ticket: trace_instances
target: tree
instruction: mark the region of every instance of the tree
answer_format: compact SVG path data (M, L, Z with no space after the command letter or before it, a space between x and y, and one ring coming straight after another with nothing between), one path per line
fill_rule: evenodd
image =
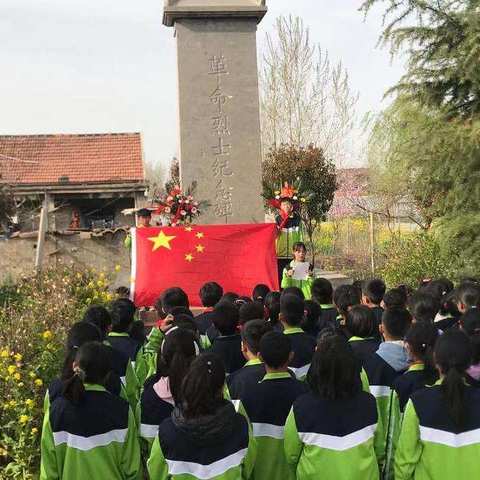
M405 49L408 57L408 65L407 72L398 84L392 90L406 95L422 104L442 108L450 116L468 118L480 114L480 68L478 60L480 56L480 0L365 0L360 9L367 13L376 4L386 4L384 19L384 30L380 40L391 45L393 54Z
M387 3L382 40L391 44L394 53L405 46L408 57L408 69L401 82L390 90L398 95L392 106L379 118L372 132L371 149L381 161L377 163L379 170L388 175L396 171L391 180L403 185L407 193L416 203L428 226L432 226L443 248L450 252L451 259L461 271L477 273L480 268L480 238L478 234L480 227L480 152L480 69L478 61L480 50L480 0L366 0L361 8L366 12L377 3Z
M285 181L298 184L300 188L300 194L305 196L306 202L302 204L301 215L313 256L313 262L315 262L315 246L314 239L315 233L331 208L337 187L335 166L332 161L328 159L321 148L310 145L305 148L292 145L281 144L278 148L269 152L264 160L263 179L263 193L265 198L274 198L274 193Z
M298 147L306 147L311 144L320 147L327 157L334 159L337 165L341 164L348 154L352 131L354 127L355 109L359 95L351 91L348 75L341 63L332 64L326 51L311 43L309 30L304 24L301 18L289 16L288 18L280 16L276 21L275 35L266 35L266 50L263 56L260 72L262 136L264 151L277 148L283 143Z
M12 222L12 218L16 211L16 207L14 198L13 194L9 185L5 184L0 184L0 225L1 229L5 232L10 232L9 227Z
M150 200L151 200L157 197L161 191L163 191L166 173L164 164L158 162L154 163L145 163L145 176L148 183L148 196Z

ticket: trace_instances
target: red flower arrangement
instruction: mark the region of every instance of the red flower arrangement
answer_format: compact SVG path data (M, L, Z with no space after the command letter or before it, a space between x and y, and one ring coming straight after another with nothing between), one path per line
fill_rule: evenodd
M192 223L194 219L200 215L202 210L206 205L206 203L196 201L193 196L194 190L194 186L191 187L184 193L179 186L174 186L167 194L164 199L157 200L159 206L154 213L164 215L169 217L170 226L184 225Z

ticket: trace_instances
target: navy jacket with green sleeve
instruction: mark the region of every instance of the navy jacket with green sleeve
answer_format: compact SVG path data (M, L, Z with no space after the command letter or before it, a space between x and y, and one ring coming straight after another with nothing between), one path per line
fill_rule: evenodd
M460 428L455 426L446 409L446 403L439 381L435 386L425 388L413 394L406 407L399 440L395 455L395 480L436 480L469 479L480 478L480 389L466 386L463 403L464 407L464 425Z
M85 397L79 405L74 405L62 396L56 398L50 406L49 414L45 415L41 441L41 480L82 480L88 478L102 478L116 480L140 480L142 476L140 450L134 416L126 401L108 392L102 386L85 384Z
M378 433L378 417L375 399L371 394L362 391L349 400L329 400L323 399L312 393L305 394L295 401L285 426L285 447L286 457L297 480L308 480L316 478L323 480L347 479L352 480L375 480L379 478L379 464L383 458L383 440Z

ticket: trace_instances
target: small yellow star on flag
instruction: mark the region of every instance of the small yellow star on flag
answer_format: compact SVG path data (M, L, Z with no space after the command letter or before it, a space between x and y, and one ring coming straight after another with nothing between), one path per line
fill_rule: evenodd
M154 243L153 250L154 251L155 251L162 247L171 250L170 242L175 238L177 237L173 236L169 236L164 233L162 229L157 236L158 237L151 237L147 238Z
M199 231L196 235L197 238L200 239L204 237L204 233L200 232Z
M197 252L199 253L203 253L205 249L206 248L202 245L200 244L195 247Z
M194 231L193 230L193 229L191 226L187 226L185 229L185 231L190 232Z
M185 260L189 262L193 262L192 261L194 258L192 254L190 253L185 255Z

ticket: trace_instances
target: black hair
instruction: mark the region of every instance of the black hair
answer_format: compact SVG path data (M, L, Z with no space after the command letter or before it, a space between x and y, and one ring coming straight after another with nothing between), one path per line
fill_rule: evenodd
M460 319L460 321L463 331L469 336L472 346L472 364L476 365L476 364L480 363L480 310L476 308L468 310Z
M359 305L361 302L360 293L356 288L351 285L341 285L336 288L334 292L333 299L334 303L338 310L341 315L346 318L349 308L355 305Z
M355 305L348 312L346 320L346 328L351 335L363 338L371 337L377 334L377 325L373 311L367 305Z
M118 297L123 298L129 298L130 294L130 290L129 288L124 286L119 286L121 287L116 288L115 293Z
M307 382L313 393L324 399L331 400L338 400L349 399L353 397L361 391L360 369L357 361L350 346L344 337L336 334L327 334L321 336L318 342L307 377Z
M177 307L183 307L189 310L189 300L187 294L181 288L177 287L173 287L164 291L157 300L155 304L155 308L158 312L159 316L163 318L170 314L173 309Z
M313 281L311 289L312 299L319 304L331 304L333 300L333 287L331 283L328 279L322 278L317 278Z
M381 279L376 278L364 283L362 286L362 294L369 299L372 303L376 305L380 305L386 291L386 287L385 282Z
M181 386L182 412L186 419L191 419L203 416L213 415L217 409L223 402L223 389L226 377L224 365L220 357L212 353L203 353L194 360L185 376Z
M258 302L251 302L242 305L239 310L239 324L242 325L251 320L264 319L265 312L263 304Z
M252 299L250 297L246 296L239 296L234 302L238 309L240 309L242 305L247 304L253 303Z
M433 323L438 312L439 312L441 304L440 300L432 295L423 291L418 291L411 296L409 300L409 310L416 322L425 321L423 322Z
M298 241L294 243L292 247L292 251L294 252L298 251L303 250L306 252L307 252L307 248L304 242Z
M103 340L102 333L97 326L91 323L82 321L73 324L68 333L65 349L65 354L61 377L62 380L70 379L73 375L73 362L78 351L81 346L88 342L101 341Z
M199 293L200 298L204 307L213 307L219 302L223 295L223 289L218 283L214 282L208 282L203 285L200 290Z
M267 294L265 300L265 305L268 315L269 322L273 325L277 324L280 311L280 300L281 294L277 291L272 291Z
M412 317L408 310L399 308L392 308L384 311L382 315L382 324L387 333L392 337L397 340L403 340L412 322Z
M315 337L316 337L319 331L321 320L322 311L320 305L312 300L305 300L304 305L304 316L302 321L300 324L301 328L307 333Z
M112 320L110 314L106 308L102 306L95 305L89 307L86 311L82 319L83 322L86 322L96 326L99 329L103 336L104 339L109 329L112 324Z
M145 208L143 208L137 211L137 216L140 217L146 217L148 218L152 216L151 211Z
M453 290L443 296L441 300L441 304L440 308L439 313L444 316L450 316L457 319L460 315L456 302L456 294L455 290Z
M440 336L437 340L434 353L435 361L441 373L444 377L442 381L441 390L447 406L448 413L456 428L461 431L464 424L464 418L465 414L464 405L464 395L466 387L464 381L465 372L471 364L472 352L470 341L463 331L450 329Z
M457 293L457 298L459 302L466 306L466 310L473 307L480 308L480 287L478 284L470 283L464 283L458 288Z
M287 364L290 354L292 350L291 343L289 336L280 332L272 331L267 333L261 338L259 346L259 352L265 364L272 369L277 369Z
M282 321L286 323L291 326L299 326L303 320L304 315L305 311L304 301L296 295L282 295L280 301L280 313Z
M237 293L233 292L226 292L228 293L224 293L219 302L229 302L233 304L236 303L234 302L240 298L240 297Z
M136 309L134 304L130 300L123 298L116 300L110 304L110 312L112 320L112 331L120 333L128 332L130 327L133 322Z
M192 362L199 351L199 347L194 334L189 330L182 328L177 328L167 332L157 357L157 374L163 377L169 377L169 382L170 390L176 404L180 403L181 388L182 382Z
M215 326L222 336L234 335L237 331L239 323L239 311L237 307L231 303L222 301L217 304L214 309L212 321Z
M87 342L81 346L75 356L75 362L77 366L71 377L64 381L62 393L64 397L75 405L81 404L85 393L84 383L90 383L104 385L107 377L111 369L111 356L108 347L99 342Z
M407 300L407 296L405 290L400 288L393 288L395 289L388 290L385 294L383 298L383 302L386 309L393 308L406 308Z
M252 292L252 300L260 302L264 304L265 299L266 295L270 292L270 289L267 285L263 284L257 284L254 288Z
M305 296L303 291L298 287L292 286L285 288L281 293L281 297L288 295L293 295L303 300L305 300Z
M358 293L358 294L361 299L364 286L366 283L366 281L362 280L354 280L351 285Z
M143 345L145 342L147 338L144 322L140 320L135 320L137 321L133 321L130 327L128 332L130 337L138 342Z
M266 333L270 332L272 328L270 324L264 320L257 320L251 320L245 323L244 327L241 332L242 341L246 344L250 352L257 356L258 353L261 339Z
M411 325L405 336L405 343L408 344L410 350L417 358L423 362L424 366L424 371L427 380L425 384L430 385L436 381L438 376L434 361L433 354L438 335L438 329L432 324L424 322L418 322Z

